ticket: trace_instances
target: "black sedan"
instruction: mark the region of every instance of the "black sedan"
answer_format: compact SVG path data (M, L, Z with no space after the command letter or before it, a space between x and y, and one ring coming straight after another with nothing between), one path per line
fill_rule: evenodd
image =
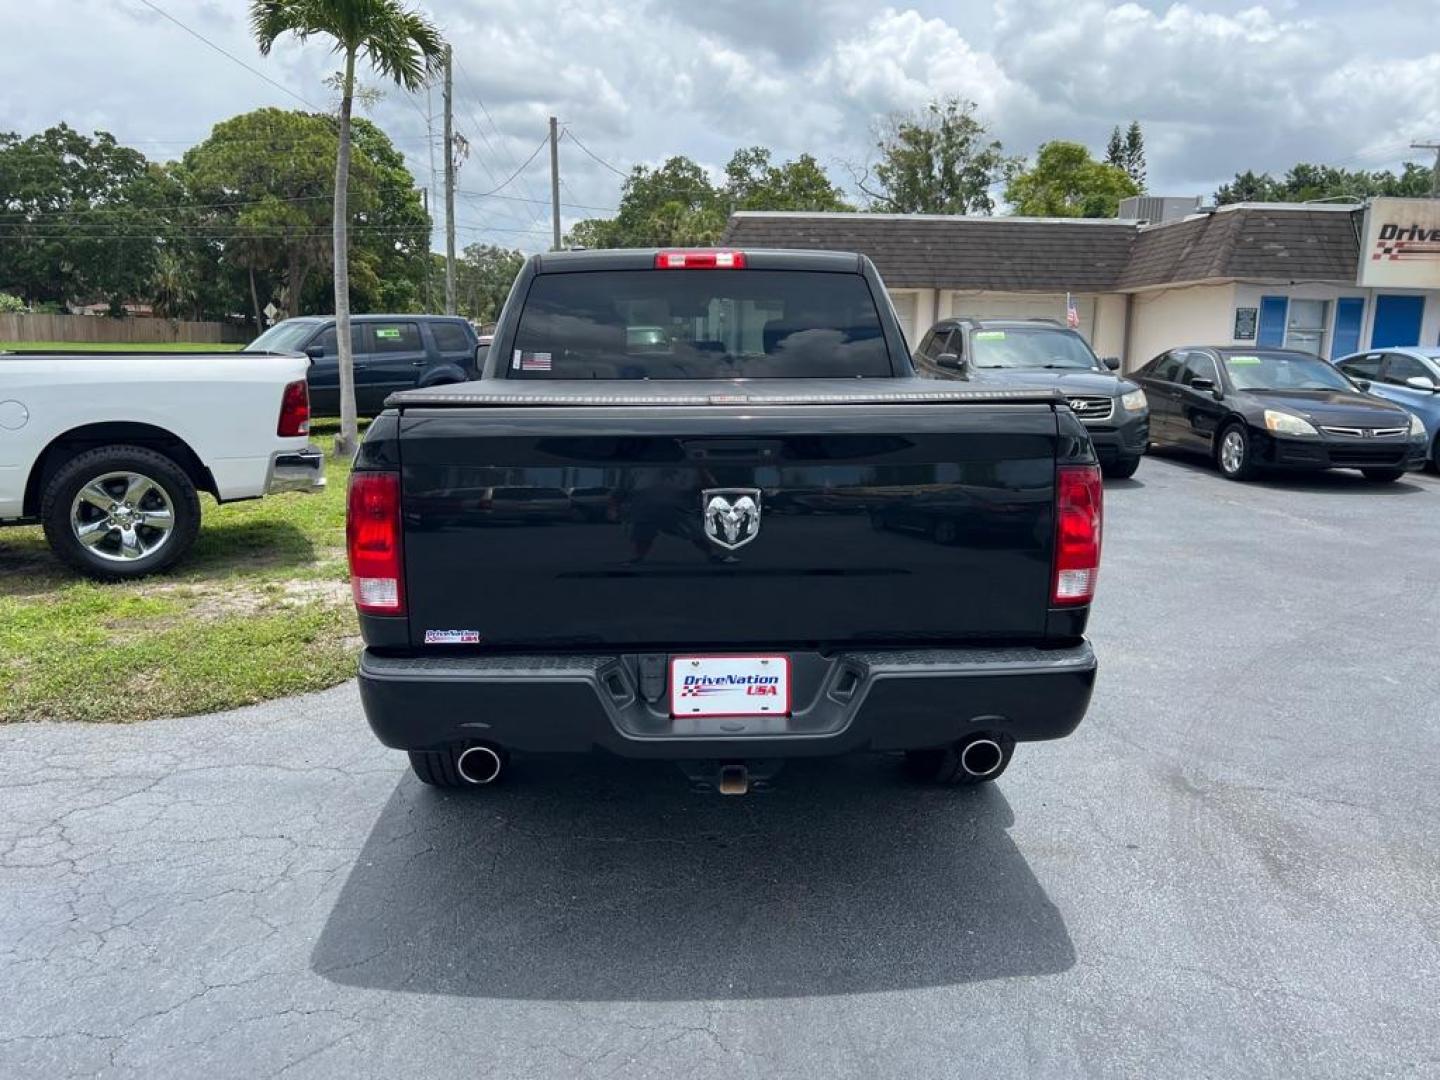
M1387 482L1399 479L1408 469L1423 467L1428 443L1424 423L1399 406L1362 392L1349 378L1321 358L1307 353L1278 349L1192 346L1171 350L1155 358L1132 377L1145 389L1150 405L1150 438L1154 444L1202 451L1210 455L1223 475L1234 480L1250 479L1261 469L1299 469L1358 468L1369 481Z

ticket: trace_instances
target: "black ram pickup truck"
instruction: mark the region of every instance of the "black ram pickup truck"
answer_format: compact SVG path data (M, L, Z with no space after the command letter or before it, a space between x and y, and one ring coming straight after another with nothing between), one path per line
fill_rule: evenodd
M1017 741L1062 738L1078 725L1090 700L1097 662L1084 634L1099 563L1102 495L1096 455L1083 427L1056 390L917 378L884 286L869 260L851 253L696 250L555 253L532 257L516 279L479 381L394 395L360 446L349 494L348 550L364 642L359 682L368 721L384 745L406 750L419 779L441 787L487 784L502 775L511 753L610 751L624 756L675 759L693 779L738 794L788 758L860 751L902 752L911 773L951 784L990 781L1006 769Z

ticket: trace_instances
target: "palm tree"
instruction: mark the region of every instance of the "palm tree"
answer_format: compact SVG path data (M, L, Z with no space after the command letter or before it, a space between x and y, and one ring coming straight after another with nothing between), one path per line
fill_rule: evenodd
M350 456L358 443L350 328L348 253L348 182L351 154L351 122L357 57L363 56L375 70L409 92L419 89L438 64L445 48L437 30L426 17L403 6L400 0L251 0L250 13L252 31L262 55L268 55L277 38L290 32L302 41L320 34L334 39L334 51L344 57L344 68L339 80L341 95L333 213L334 289L340 385L341 429L335 445L336 456Z

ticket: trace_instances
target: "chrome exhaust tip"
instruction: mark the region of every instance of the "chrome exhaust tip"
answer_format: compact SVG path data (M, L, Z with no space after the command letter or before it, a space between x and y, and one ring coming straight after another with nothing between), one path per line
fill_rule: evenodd
M469 784L482 785L495 781L501 774L504 762L500 754L493 747L482 745L467 747L456 759L456 769L460 777Z
M960 766L970 776L983 779L999 772L1005 761L1004 750L998 742L986 737L978 737L967 743L960 751Z

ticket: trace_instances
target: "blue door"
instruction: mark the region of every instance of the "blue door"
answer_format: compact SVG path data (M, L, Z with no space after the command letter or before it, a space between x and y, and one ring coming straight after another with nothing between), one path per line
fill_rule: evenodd
M1361 298L1347 297L1337 301L1331 352L1331 359L1335 360L1359 351L1364 302Z
M1288 298L1284 296L1262 296L1259 317L1259 322L1256 345L1263 347L1279 347L1284 346L1288 308Z
M1396 346L1413 346L1419 344L1424 304L1424 298L1420 296L1394 295L1381 295L1376 298L1374 323L1370 347L1374 349Z

